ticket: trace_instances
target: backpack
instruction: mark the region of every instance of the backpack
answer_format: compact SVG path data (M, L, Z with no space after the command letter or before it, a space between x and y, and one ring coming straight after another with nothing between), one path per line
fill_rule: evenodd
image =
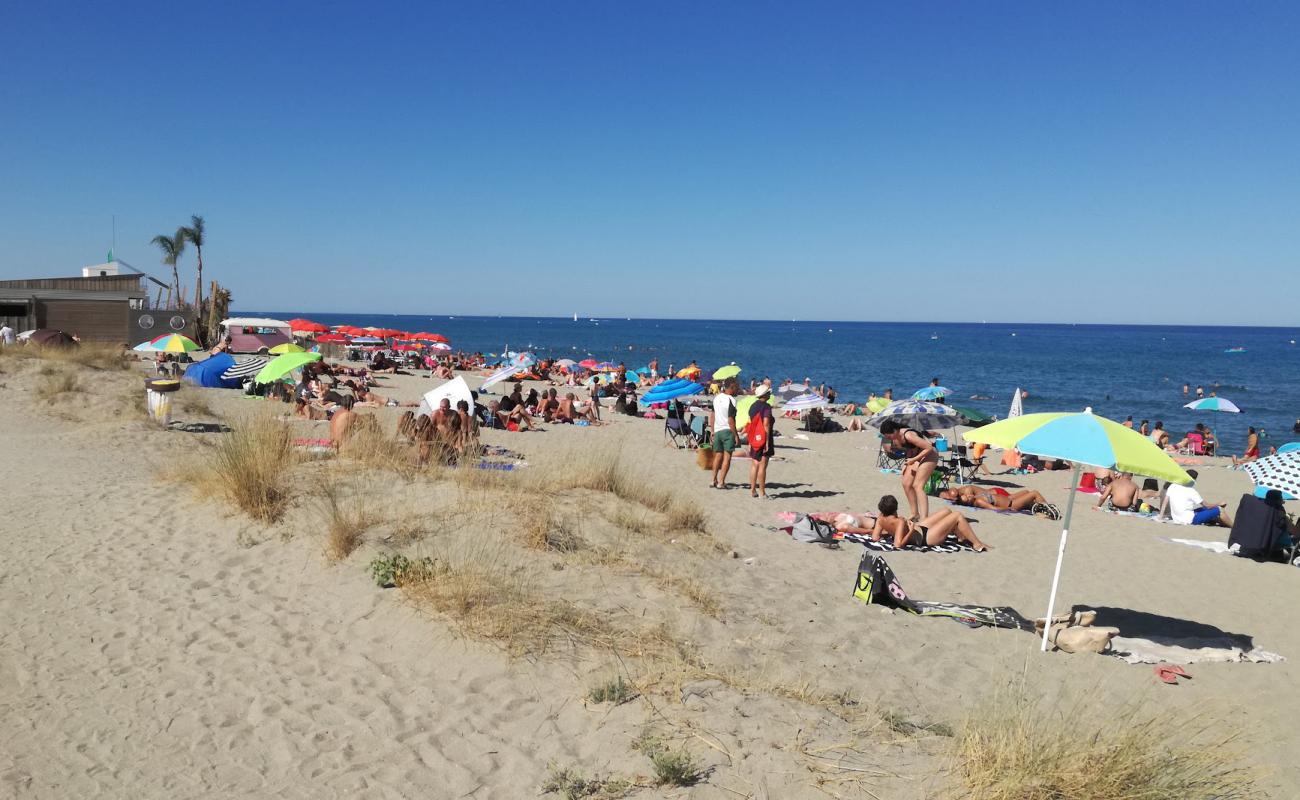
M762 416L755 415L751 417L744 430L750 449L760 451L766 448L768 437L766 426Z
M829 523L803 514L797 514L790 530L792 538L796 541L810 543L834 545L838 544L835 527Z

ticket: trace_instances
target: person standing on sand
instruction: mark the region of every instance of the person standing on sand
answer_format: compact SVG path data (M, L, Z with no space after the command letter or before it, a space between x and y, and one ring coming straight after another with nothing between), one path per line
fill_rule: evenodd
M768 401L771 391L769 386L760 385L755 392L755 402L750 406L749 413L752 420L761 420L765 430L764 444L757 448L750 446L749 454L751 459L750 476L750 487L751 497L767 499L766 485L767 469L771 457L774 453L773 435L774 431L774 418L771 406Z
M928 499L924 487L938 465L938 454L934 445L926 435L906 427L891 419L887 419L881 425L880 430L883 437L895 448L904 450L906 457L901 475L904 493L912 512L911 520L915 522L927 518L929 514Z
M0 346L13 346L16 342L16 335L14 329L6 323L0 327Z
M650 376L652 380L658 379L658 372L659 362L657 358L650 360L648 367L650 371Z
M711 445L713 453L711 488L727 489L726 481L731 461L738 439L736 427L736 404L735 397L739 388L737 380L733 377L727 379L721 392L714 398L710 424L714 432Z

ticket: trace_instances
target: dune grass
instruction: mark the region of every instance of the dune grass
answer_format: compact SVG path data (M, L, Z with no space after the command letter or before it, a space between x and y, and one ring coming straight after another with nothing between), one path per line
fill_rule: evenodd
M592 776L588 777L575 767L571 766L561 767L552 763L548 768L548 775L541 787L542 794L557 794L564 800L614 800L625 797L636 787L635 781L625 778Z
M275 522L282 516L292 496L290 471L297 462L291 443L290 428L271 416L257 415L238 421L230 433L222 434L211 448L206 448L188 462L177 465L163 475L191 485L205 495L214 493L252 518L264 522Z
M35 389L35 394L38 399L44 402L50 402L66 394L71 394L81 392L82 388L76 374L70 371L61 369L55 369L42 374L38 380Z
M1232 737L1213 734L1207 720L1181 719L1169 712L1136 706L1096 708L1081 700L1065 708L1027 700L1022 690L1001 693L969 718L957 734L954 746L955 770L965 797L986 800L1242 800L1261 796L1250 770L1242 766L1240 750L1233 746Z
M321 517L325 535L325 551L328 558L336 562L345 559L361 546L366 531L378 521L367 501L365 492L359 492L346 485L331 471L327 471L320 483L320 504L318 512Z
M640 751L651 761L656 783L661 786L673 786L684 787L693 785L703 780L706 774L696 759L683 747L673 747L660 738L645 732L633 746Z
M74 347L46 347L30 345L20 345L8 347L0 347L0 358L18 362L25 361L66 364L101 371L121 371L130 369L131 363L127 357L127 352L122 346L93 342L86 342Z

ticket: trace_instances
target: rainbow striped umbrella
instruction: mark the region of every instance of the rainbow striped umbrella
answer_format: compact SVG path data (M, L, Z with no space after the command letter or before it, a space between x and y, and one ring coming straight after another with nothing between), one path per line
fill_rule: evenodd
M178 353L196 351L202 349L196 342L181 334L172 333L160 336L151 341L151 351Z

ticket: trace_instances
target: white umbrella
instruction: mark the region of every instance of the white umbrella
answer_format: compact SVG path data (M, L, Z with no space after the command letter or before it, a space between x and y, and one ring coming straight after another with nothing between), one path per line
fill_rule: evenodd
M449 351L452 349L449 344L441 342L429 342L427 346L432 350L445 351Z
M474 408L474 400L468 385L462 376L457 376L424 394L419 413L427 415L439 407L441 399L446 398L450 401L451 408L455 409L459 400L463 400L468 404L470 413L473 414Z
M1008 419L1018 417L1023 415L1022 400L1021 390L1018 386L1014 393L1009 412L1008 413Z
M1294 497L1300 497L1300 450L1274 454L1245 463L1243 467L1256 485L1269 489L1276 489Z
M828 401L823 397L814 393L807 393L798 396L786 401L782 407L783 411L801 411L824 407L829 405Z
M1219 397L1206 397L1195 400L1184 405L1184 408L1195 410L1216 411L1230 413L1240 413L1241 409L1231 401L1225 398Z
M519 371L519 367L514 364L509 364L486 378L480 387L480 391L484 391L494 385L510 378Z

